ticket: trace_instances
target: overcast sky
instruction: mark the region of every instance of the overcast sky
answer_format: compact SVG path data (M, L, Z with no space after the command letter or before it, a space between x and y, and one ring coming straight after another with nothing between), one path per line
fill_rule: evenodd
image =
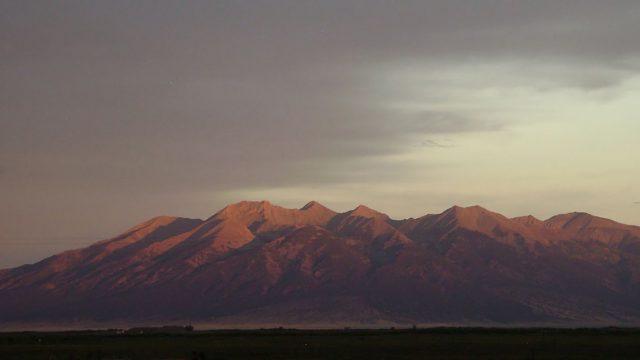
M362 203L399 218L439 212L453 205L480 205L509 216L532 214L544 219L554 214L578 210L640 225L640 1L565 0L387 1L368 0L206 1L0 1L0 268L35 261L50 254L110 237L147 218L162 214L206 218L229 202L264 199L289 207L298 207L313 199L341 212Z

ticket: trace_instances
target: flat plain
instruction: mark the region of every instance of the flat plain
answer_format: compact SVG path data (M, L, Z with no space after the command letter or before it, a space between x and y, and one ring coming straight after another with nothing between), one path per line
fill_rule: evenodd
M434 329L342 330L296 330L282 329L197 331L182 333L164 333L128 334L117 331L28 332L0 333L0 359L7 359L468 359L640 359L640 329L605 328L601 329L568 329L432 328Z

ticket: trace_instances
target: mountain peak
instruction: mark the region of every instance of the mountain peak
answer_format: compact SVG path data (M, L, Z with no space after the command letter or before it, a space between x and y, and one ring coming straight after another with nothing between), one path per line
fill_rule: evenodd
M382 213L372 209L364 205L359 205L355 208L347 213L351 216L356 216L370 218L388 218L388 215Z
M232 219L246 226L252 231L256 232L271 231L293 226L312 225L322 225L327 223L337 213L314 201L310 202L300 209L292 209L274 205L267 201L243 201L238 203L230 205L215 214L212 218L217 220Z
M590 216L588 213L584 212L572 212L568 213L560 214L553 216L545 221L546 222L561 223L566 223L566 222L574 220L578 218L582 218L584 219Z
M242 201L233 205L237 206L238 207L242 207L247 208L245 207L254 208L269 208L273 206L269 201L265 200L261 200L259 201Z
M465 207L454 205L454 206L444 211L443 214L449 214L454 215L457 217L476 217L482 215L487 215L489 214L494 215L498 215L498 214L490 211L478 205L468 206L470 207Z
M614 226L619 224L611 220L595 216L585 212L572 212L570 213L557 215L550 218L544 222L545 226L552 229L580 229L589 226Z
M332 218L337 214L336 212L315 201L311 201L297 211L299 211L309 216L315 217L320 223L324 223L328 221Z
M233 215L242 213L253 212L262 210L267 209L272 207L271 203L263 200L264 201L242 201L228 205L218 212L217 214L224 214Z
M273 205L268 201L266 200L250 200L248 201L241 201L237 203L231 205L239 206L260 207L269 207Z
M436 218L436 223L443 225L447 228L452 228L459 227L488 234L493 234L497 231L504 232L516 232L525 231L524 227L520 224L497 213L488 210L480 206L476 205L467 207L454 206L440 214Z
M510 220L514 220L513 221L523 225L528 226L542 225L543 221L539 219L532 215L527 215L525 216L515 217Z
M314 200L312 200L299 209L302 210L309 210L318 208L323 209L329 209L325 207L325 206Z

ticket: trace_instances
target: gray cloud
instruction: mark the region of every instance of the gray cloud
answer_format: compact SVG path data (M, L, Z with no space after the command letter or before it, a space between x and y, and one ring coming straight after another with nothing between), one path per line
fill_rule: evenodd
M240 188L352 182L370 175L381 180L416 171L404 162L385 160L386 156L402 154L417 143L427 147L445 148L434 136L505 130L511 125L497 117L482 116L457 109L406 111L387 106L387 101L414 97L415 90L381 86L382 69L415 64L435 75L448 65L500 62L514 63L512 78L522 76L514 86L535 77L538 87L574 87L588 91L614 88L637 70L640 5L637 1L470 1L457 0L392 2L387 0L315 1L286 0L267 2L243 1L194 1L186 3L163 1L58 2L50 5L35 1L0 2L0 98L0 159L12 173L0 173L7 184L2 190L9 204L0 226L13 234L22 234L26 226L35 236L58 231L58 235L103 233L137 218L164 212L200 215L223 203L185 202L190 193L219 192ZM446 77L437 82L432 78L416 86L425 93L417 100L434 105L456 97L445 90L464 86ZM39 226L27 227L32 218L44 219Z

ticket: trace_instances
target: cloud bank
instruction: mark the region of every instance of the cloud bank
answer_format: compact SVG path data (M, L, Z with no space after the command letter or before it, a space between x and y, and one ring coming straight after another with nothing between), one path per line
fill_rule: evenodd
M54 4L26 1L0 3L1 84L0 89L0 162L7 171L0 173L0 182L4 206L1 223L7 239L27 236L59 238L84 236L89 241L159 213L204 217L228 202L247 197L266 198L292 206L314 198L342 210L363 201L399 217L434 210L453 203L482 203L508 213L534 208L540 216L575 209L596 211L629 222L640 222L636 210L616 208L622 197L639 195L632 178L640 172L630 154L637 150L637 114L640 4L636 1L400 1L290 1L263 2L247 1L187 2L154 1L62 2ZM607 190L597 194L595 181Z

